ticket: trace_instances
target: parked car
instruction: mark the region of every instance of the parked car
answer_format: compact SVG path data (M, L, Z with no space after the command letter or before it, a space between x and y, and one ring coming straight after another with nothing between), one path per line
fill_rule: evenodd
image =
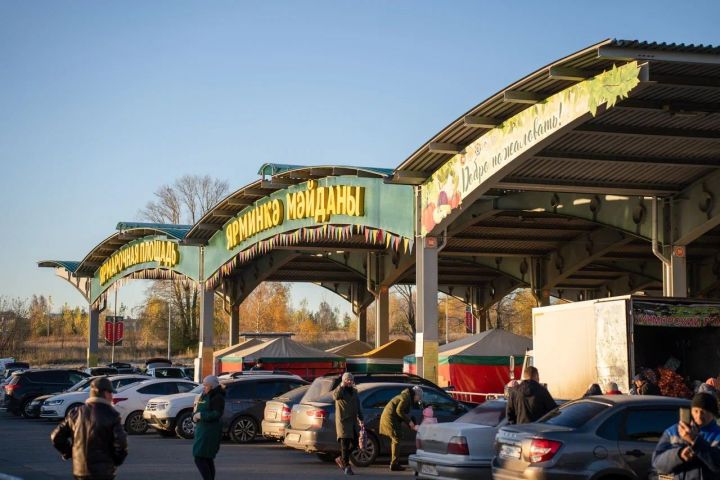
M83 405L90 395L90 385L91 381L99 377L95 376L84 380L80 382L67 391L57 395L38 397L35 401L41 401L40 416L42 418L57 420L64 418L76 408ZM116 390L126 385L147 380L148 376L134 374L132 375L114 375L108 377L114 390Z
M140 373L140 370L128 363L122 362L114 362L106 365L108 367L112 367L117 369L117 374L136 374Z
M331 461L337 456L339 448L336 436L334 415L335 404L330 391L316 399L307 400L313 388L311 386L300 403L294 406L291 413L291 427L287 429L284 444L291 447L316 454L322 461ZM368 434L368 448L362 451L356 450L351 454L351 460L354 465L361 467L369 466L382 454L389 453L390 445L388 438L379 435L379 422L384 407L394 397L410 386L405 383L362 383L357 386L365 424ZM451 422L469 410L466 405L453 399L443 390L435 386L421 385L423 392L423 404L433 406L438 422ZM407 455L415 451L415 433L404 424L400 444L400 455ZM414 405L409 414L418 420L422 415L420 406Z
M651 457L661 435L671 425L678 422L678 408L691 406L688 400L665 397L645 396L619 396L588 397L565 404L533 424L509 425L500 428L496 442L496 455L492 463L492 474L494 479L534 479L538 478L593 479L609 478L646 479L651 472Z
M83 369L84 372L91 376L98 376L117 375L119 372L117 368L113 367L104 367L90 367Z
M50 393L61 392L71 387L88 376L86 373L70 369L31 369L13 374L9 383L4 386L5 393L1 409L6 410L16 415L24 414L30 417L33 413L25 410L36 397Z
M436 479L491 479L491 463L495 449L494 442L499 426L506 424L505 413L507 404L506 400L492 400L479 405L453 422L424 425L420 424L416 437L416 453L409 456L409 466L415 471L417 478Z
M41 416L42 405L44 401L56 395L66 392L72 392L77 391L89 385L89 384L93 377L87 377L74 385L63 392L54 392L50 394L41 395L35 398L30 402L29 406L25 408L23 413L25 417L33 419L38 418Z
M285 437L286 429L289 427L292 407L300 401L310 387L310 385L304 385L278 396L267 402L265 408L261 425L262 435L266 438L282 441Z
M152 377L159 378L175 378L192 380L192 378L188 378L186 374L184 369L179 367L158 367L154 368L148 368L146 374Z
M222 382L226 392L225 403L225 411L222 418L223 426L223 431L234 443L245 443L253 441L261 431L260 427L267 401L282 394L309 383L296 375L272 375L249 375L236 379Z
M123 425L128 434L142 434L146 432L149 426L143 415L147 402L157 396L188 392L195 388L197 384L185 379L160 379L154 378L124 386L116 390L112 402L116 409L120 414Z
M176 435L182 438L190 439L194 437L195 424L192 420L192 414L195 402L203 391L203 386L201 385L188 392L152 398L147 403L142 417L148 422L149 426L155 429L159 433L164 436Z
M145 361L145 368L146 370L155 368L160 367L172 367L172 362L168 359L160 357L155 357L149 359Z

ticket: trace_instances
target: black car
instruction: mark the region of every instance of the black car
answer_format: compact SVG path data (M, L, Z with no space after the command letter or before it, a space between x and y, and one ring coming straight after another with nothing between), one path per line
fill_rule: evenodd
M107 367L111 367L116 369L118 374L132 374L139 373L140 370L128 363L120 362L114 362L106 365Z
M255 439L261 432L260 428L263 417L266 402L271 399L303 385L307 386L308 382L295 375L282 376L278 375L271 376L247 376L222 383L226 391L224 416L222 417L223 431L234 443L246 443Z
M14 373L9 383L4 386L5 393L1 408L16 415L24 414L31 417L32 412L25 413L25 409L29 407L33 399L41 395L64 391L90 375L86 373L71 369L37 369Z
M91 376L117 375L120 371L114 367L89 367L85 369L84 368L84 372Z

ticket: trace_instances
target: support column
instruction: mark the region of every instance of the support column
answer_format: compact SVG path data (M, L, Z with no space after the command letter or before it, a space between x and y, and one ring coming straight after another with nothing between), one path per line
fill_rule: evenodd
M676 297L687 298L687 276L686 253L686 247L682 246L674 246L670 256L670 265L663 263L663 292L664 296Z
M198 360L195 371L195 380L199 382L206 376L214 373L214 364L213 360L214 346L214 290L202 282L200 285L200 320L199 337Z
M416 246L416 283L417 287L416 308L416 324L417 328L416 341L417 372L420 376L437 383L438 373L438 307L437 303L438 295L438 241L436 237L417 238Z
M240 303L233 303L231 306L231 316L229 328L229 346L235 345L239 343L239 339Z
M376 327L375 346L376 348L389 342L389 287L385 286L381 286L378 294L376 297Z
M365 342L367 341L367 308L361 308L358 313L357 334L356 338L360 341Z
M88 342L86 362L87 367L95 367L98 363L98 346L99 324L99 319L101 311L99 307L94 307L91 305L89 309L89 320L87 342Z

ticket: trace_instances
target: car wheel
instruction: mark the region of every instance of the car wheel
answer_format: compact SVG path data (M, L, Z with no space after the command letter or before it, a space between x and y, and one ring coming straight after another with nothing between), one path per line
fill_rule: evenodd
M194 439L195 424L192 420L192 411L186 411L178 416L176 420L175 432L177 436L186 439Z
M76 403L69 406L66 411L65 416L66 419L69 418L70 414L83 405L82 403Z
M350 456L350 460L352 464L358 467L367 467L373 464L376 460L379 454L380 447L377 438L372 434L368 434L367 443L367 448L363 450L357 449L353 450Z
M331 463L334 461L338 454L334 454L325 452L317 452L316 455L320 460L324 462Z
M253 440L257 434L258 429L255 421L251 417L245 416L240 416L231 423L229 431L229 435L231 440L236 443L247 443Z
M29 399L31 400L26 400L22 405L22 416L26 418L31 419L39 418L39 413L34 412L31 408L31 404L33 400L34 399Z
M147 422L143 417L143 411L136 411L130 413L126 419L125 424L125 429L128 434L133 435L144 434L148 430L149 426Z

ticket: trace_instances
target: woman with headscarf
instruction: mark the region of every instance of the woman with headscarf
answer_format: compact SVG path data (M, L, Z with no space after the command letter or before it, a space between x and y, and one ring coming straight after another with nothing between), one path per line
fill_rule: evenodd
M225 400L225 393L216 376L210 375L203 380L204 390L196 404L192 419L196 423L195 428L193 447L194 460L203 480L215 480L215 470L214 459L218 452L222 435L222 423L221 419L224 412Z
M391 445L391 456L390 471L401 471L405 469L399 464L398 447L401 434L402 425L405 424L412 430L416 430L416 426L409 414L413 404L421 403L423 391L419 386L405 389L395 397L385 406L381 416L380 425L380 434L389 437Z

